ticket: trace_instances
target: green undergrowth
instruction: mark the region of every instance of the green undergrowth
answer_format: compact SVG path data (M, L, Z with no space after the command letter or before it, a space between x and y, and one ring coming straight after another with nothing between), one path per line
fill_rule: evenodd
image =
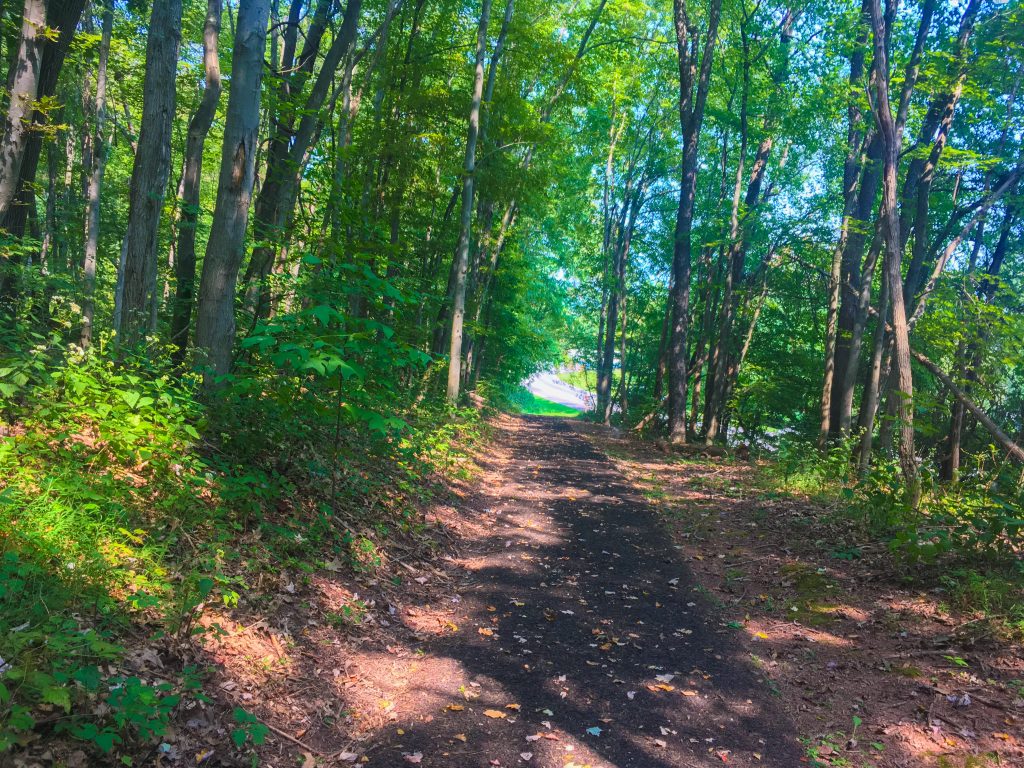
M202 670L186 667L148 675L124 661L129 648L155 641L174 649L202 630L196 620L204 604L260 603L254 584L261 573L293 569L387 573L392 541L407 547L431 541L422 511L449 479L473 473L467 450L486 436L479 412L416 401L404 391L374 390L371 364L351 362L352 375L338 375L338 367L311 374L286 361L251 357L213 400L202 398L199 378L152 367L147 356L130 357L103 352L58 354L56 340L41 338L0 358L0 381L6 384L0 406L0 754L55 735L79 741L105 763L137 764L162 740L176 711L204 699L201 688ZM260 743L267 730L241 709L232 715L231 738L243 752Z
M867 475L860 477L850 459L853 441L833 445L825 454L805 442L783 442L774 457L761 464L756 482L765 496L782 494L810 499L821 512L821 521L843 532L846 542L833 542L833 556L840 559L859 558L861 546L882 542L899 563L912 566L913 580L940 591L951 608L978 613L984 621L975 628L1008 638L1024 639L1024 501L1018 472L996 461L979 460L972 474L960 484L941 486L924 470L924 491L918 508L908 506L902 477L896 460L876 459Z

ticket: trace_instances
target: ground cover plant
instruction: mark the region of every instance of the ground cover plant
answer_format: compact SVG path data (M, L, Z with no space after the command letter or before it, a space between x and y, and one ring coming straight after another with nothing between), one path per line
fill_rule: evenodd
M534 765L788 761L794 754L821 764L1014 760L1022 697L1011 695L1024 624L1024 302L1023 5L1021 0L665 0L19 0L0 6L0 325L0 761L23 765L330 763L439 764L476 738L480 760ZM897 734L883 715L838 708L821 730L787 709L771 755L742 739L737 719L776 711L756 671L777 662L734 642L787 631L783 615L860 668L872 642L895 655L879 663L921 702ZM656 703L624 727L596 702L612 695L593 668L635 683L633 701ZM396 659L395 697L431 683L414 664L465 688L421 693L419 703L389 699L389 659ZM603 607L621 589L661 631L649 636L623 625L626 609ZM454 691L473 726L448 733L431 707ZM838 619L834 592L857 574L872 580ZM689 697L716 734L679 731ZM957 745L894 749L937 727ZM628 562L622 586L599 581L599 560ZM690 626L668 627L654 593L692 618ZM518 670L545 678L523 688L505 663L522 646ZM632 449L665 457L636 475ZM692 544L724 547L706 570ZM737 661L736 677L709 672L719 656ZM501 717L476 712L475 682ZM657 644L657 671L631 655ZM928 633L907 630L914 610L927 618ZM709 635L706 646L688 645L684 629ZM731 509L744 523L713 528ZM644 542L661 566L633 555ZM969 695L987 709L940 698Z

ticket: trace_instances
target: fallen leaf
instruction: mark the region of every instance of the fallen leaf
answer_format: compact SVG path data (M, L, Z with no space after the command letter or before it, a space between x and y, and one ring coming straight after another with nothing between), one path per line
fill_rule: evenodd
M465 707L463 705L455 704L450 704L445 708L449 711L457 712L464 711Z
M656 680L663 683L670 683L674 679L675 675L673 674L662 674L655 677Z
M635 697L637 692L635 691L627 691L626 695L629 700L633 700Z
M525 738L527 742L532 742L540 740L543 736L539 733L535 734L527 735Z
M494 719L503 719L507 717L506 713L499 710L489 709L485 710L483 714L487 717Z
M406 762L413 764L417 764L421 763L423 756L421 752L416 752L414 753L403 753L403 757Z
M465 734L459 733L461 734L455 734L454 737L455 739L465 743L467 742L467 737Z
M667 747L667 743L665 740L661 739L654 739L654 744L657 746L661 748L665 748Z
M492 629L484 627L477 628L480 635L489 637L495 635Z
M512 703L505 705L505 708L511 710L515 711L519 711L522 707L517 703Z
M699 695L698 691L689 689L681 691L682 696L694 697Z
M521 752L519 756L523 760L527 762L531 760L533 756L533 752Z
M346 762L354 762L358 759L359 755L354 752L349 752L341 752L336 755L337 759Z

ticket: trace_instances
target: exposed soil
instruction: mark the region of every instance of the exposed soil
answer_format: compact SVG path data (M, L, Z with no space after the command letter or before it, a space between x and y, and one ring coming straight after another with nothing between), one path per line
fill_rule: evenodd
M223 667L222 693L276 727L261 755L265 765L290 766L305 752L308 766L357 762L385 766L634 766L648 768L709 765L796 766L802 757L795 729L734 633L721 625L654 509L601 453L566 420L503 418L493 453L482 460L485 475L463 506L445 520L461 538L458 558L441 562L449 573L412 566L408 588L395 591L350 632L327 626L316 616L354 604L353 585L343 586L327 573L291 600L290 626L280 626L281 617L241 632L232 624L223 640L210 642L210 652Z
M230 707L243 706L273 728L259 754L263 766L538 766L542 768L669 768L716 765L797 767L802 765L965 768L990 765L1024 765L1020 744L1021 693L1010 681L1024 679L1020 655L1002 645L959 647L956 624L969 620L945 613L935 595L902 589L884 558L836 559L830 529L815 527L818 511L800 500L759 497L753 487L754 467L720 460L683 461L599 427L555 419L501 417L480 478L462 488L453 506L434 510L425 537L433 554L415 553L396 565L402 580L327 571L308 579L282 572L270 604L225 616L207 615L206 656L216 664L220 705L187 713L163 765L246 765L249 761L229 746Z
M579 429L614 458L615 464L668 520L683 558L717 605L720 617L749 651L748 658L769 678L813 762L823 766L978 768L985 766L1024 766L1024 662L1020 646L994 635L998 628L981 613L963 614L949 609L938 572L906 565L832 509L758 488L759 468L746 462L687 460L600 428L580 424Z

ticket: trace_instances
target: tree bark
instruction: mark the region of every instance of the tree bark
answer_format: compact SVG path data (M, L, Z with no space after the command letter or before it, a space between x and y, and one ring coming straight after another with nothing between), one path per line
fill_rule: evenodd
M889 285L894 344L892 356L899 396L898 409L900 424L899 459L907 490L907 501L915 509L920 499L920 484L914 444L914 415L913 382L910 355L908 319L903 295L897 179L897 173L902 137L906 123L910 99L916 81L920 57L934 11L935 0L925 0L913 54L909 61L895 118L890 103L887 41L888 25L882 14L879 0L872 0L871 12L876 66L874 113L882 144L882 196L880 223L884 247L884 277Z
M142 340L149 326L150 305L155 290L158 264L158 244L160 220L170 172L172 131L176 99L176 71L181 32L182 0L154 0L148 35L142 117L137 152L135 156L129 191L129 205L123 285L124 289L118 335L123 343L130 346Z
M708 92L722 0L710 0L706 35L699 67L695 57L696 45L691 46L691 27L686 0L673 0L673 12L679 72L679 115L683 146L680 170L680 191L675 225L672 264L672 318L670 338L669 383L669 439L675 443L685 443L687 439L687 411L689 299L692 264L692 228L696 187L698 146Z
M921 353L911 350L911 355L934 375L965 407L992 436L1000 447L1018 464L1024 464L1024 449L1013 441L953 380L932 361Z
M484 65L491 0L482 0L480 19L478 25L473 87L468 124L468 131L463 172L462 203L460 221L460 233L455 256L455 282L453 295L446 397L450 403L457 403L460 395L462 351L467 282L467 274L473 209L476 160L476 148L480 125L480 112L484 81Z
M20 38L17 52L12 60L9 81L9 94L8 109L3 122L3 130L0 136L0 221L5 217L19 190L20 173L31 129L31 120L39 93L39 87L46 30L46 5L44 0L25 0Z
M184 166L181 183L181 213L178 231L178 241L174 265L176 281L171 331L171 341L176 347L171 359L176 366L183 363L187 351L194 300L196 271L196 228L199 216L203 155L205 141L214 119L222 90L218 51L218 40L221 26L222 0L208 0L203 36L205 86L200 103L188 126Z
M209 369L205 382L210 386L230 371L235 331L235 302L237 278L244 254L244 243L254 181L260 122L260 97L270 0L241 0L238 10L231 77L216 203L200 281L196 328L196 346L201 352L198 362Z
M311 141L321 122L321 110L331 90L337 70L355 42L362 0L347 0L342 23L324 56L312 86L302 106L297 127L291 118L286 119L272 141L266 177L257 197L254 214L254 235L259 244L254 250L245 274L247 289L247 304L258 317L267 317L270 311L271 296L266 281L273 269L276 252L295 204L300 176L308 156ZM328 20L327 11L333 4L333 0L321 0L313 25L314 33L307 33L303 50L295 65L300 78L292 87L295 93L301 93L305 79L310 76L322 36Z
M59 75L84 8L85 0L49 0L46 5L46 26L57 33L55 38L46 40L42 55L37 94L37 99L52 96L55 92ZM30 130L21 165L16 199L7 209L6 214L0 220L0 226L12 237L22 237L26 231L30 209L34 203L34 184L43 141L43 133L38 130ZM32 120L34 126L42 126L50 122L47 112L35 110ZM0 272L0 294L4 293L4 274Z
M832 419L833 408L832 404L836 378L836 353L839 328L839 308L842 298L841 286L843 257L857 201L857 186L863 161L864 121L859 105L859 90L864 72L867 31L866 16L868 0L863 0L861 12L861 22L853 51L850 55L848 121L847 152L843 170L843 211L838 238L829 275L829 295L821 408L821 424L819 432L818 446L823 449L834 430ZM845 371L839 371L839 378L841 382Z
M95 284L99 238L100 216L100 195L106 158L105 140L107 73L113 18L112 8L104 8L103 15L94 107L95 119L95 129L93 135L92 167L88 169L87 205L85 227L85 243L83 269L83 305L81 335L80 341L83 348L88 348L92 343L95 307Z
M743 198L743 214L738 213L747 139L746 105L749 75L749 58L744 30L740 32L744 35L744 89L741 113L741 145L734 192L730 231L730 244L720 316L718 343L712 354L713 366L709 363L709 377L705 406L704 440L710 445L719 438L723 414L728 407L729 394L734 386L733 377L739 373L734 327L741 313L740 301L744 294L749 302L752 287L747 281L745 262L749 229L756 210L763 201L762 191L772 150L780 111L778 98L770 102L763 120L763 136L757 148ZM787 9L780 28L781 56L772 74L774 85L781 89L788 78L790 50L794 13Z

